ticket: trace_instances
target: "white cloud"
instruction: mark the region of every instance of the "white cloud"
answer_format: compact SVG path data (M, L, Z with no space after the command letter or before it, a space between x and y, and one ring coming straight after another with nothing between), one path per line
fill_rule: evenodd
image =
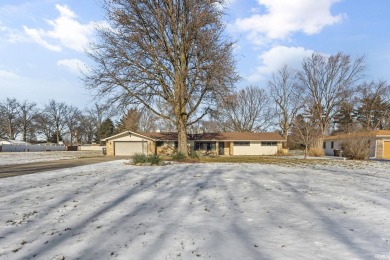
M272 40L288 38L293 32L302 32L309 35L318 33L326 26L332 25L342 21L344 15L340 14L333 16L330 11L332 4L341 1L339 0L258 0L259 4L265 7L265 14L253 14L250 18L237 19L235 25L239 30L249 32L248 38L258 44L262 43L266 38Z
M54 20L45 20L49 25L53 27L52 30L36 29L26 27L28 26L23 26L25 33L34 41L46 48L53 51L61 51L65 47L81 52L86 48L94 32L94 22L90 22L86 24L82 24L76 20L77 18L76 14L67 6L57 4L56 7L60 14L58 18Z
M261 59L262 65L256 68L253 73L247 77L248 81L253 83L261 80L282 68L285 64L292 68L299 69L301 65L304 58L311 56L314 51L305 49L301 47L294 47L276 46L268 51L261 54L259 58Z
M25 32L32 40L46 48L53 51L61 51L62 49L62 47L58 45L51 44L45 40L43 38L45 34L45 32L41 29L31 29L26 26L23 26L23 28Z
M18 76L16 73L4 70L0 70L0 79L14 79L19 78L19 74Z
M86 73L89 71L89 70L85 63L78 59L65 59L57 61L57 66L66 68L69 71L75 74Z

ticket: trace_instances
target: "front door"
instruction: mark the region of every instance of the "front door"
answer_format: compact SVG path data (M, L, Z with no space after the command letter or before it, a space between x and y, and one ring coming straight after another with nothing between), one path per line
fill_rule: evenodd
M219 155L224 155L224 142L219 142Z

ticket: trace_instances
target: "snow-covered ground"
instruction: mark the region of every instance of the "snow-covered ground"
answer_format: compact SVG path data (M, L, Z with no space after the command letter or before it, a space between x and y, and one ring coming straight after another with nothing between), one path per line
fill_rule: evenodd
M289 166L246 164L178 164L161 167L141 167L126 165L124 161L113 161L93 165L9 178L0 179L0 259L208 259L389 259L390 241L390 163L373 162L344 164L340 160L333 165Z
M84 157L90 157L101 156L103 155L101 151L52 151L48 152L6 152L0 153L0 165L24 164L25 163L40 162L56 160L73 159Z

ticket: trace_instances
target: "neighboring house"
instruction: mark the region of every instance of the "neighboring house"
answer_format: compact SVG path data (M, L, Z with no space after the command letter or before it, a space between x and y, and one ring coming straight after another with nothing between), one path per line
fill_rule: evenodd
M0 139L0 145L7 144L11 144L11 142L7 140L3 139Z
M0 139L0 145L6 144L15 145L27 145L31 143L29 143L24 141L14 140L8 140Z
M330 156L335 155L335 149L337 155L337 151L342 150L342 143L347 140L351 139L360 138L369 138L370 151L369 156L370 158L385 159L390 159L390 130L375 130L377 131L360 132L347 134L343 134L331 136L324 137L324 146L325 154Z
M188 134L188 141L189 149L205 155L273 155L282 149L282 143L286 141L278 133L255 133L231 132L229 133L215 133L193 134ZM147 133L138 133L129 131L125 131L116 135L103 139L106 143L107 155L127 156L138 153L147 154L170 155L177 151L178 142L177 133L165 133L161 132Z

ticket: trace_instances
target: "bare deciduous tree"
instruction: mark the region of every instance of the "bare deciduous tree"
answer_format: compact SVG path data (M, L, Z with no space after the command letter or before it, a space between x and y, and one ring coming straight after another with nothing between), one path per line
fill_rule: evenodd
M348 55L340 53L327 57L318 53L314 53L311 57L304 59L302 71L298 75L301 85L306 91L306 111L309 112L317 124L322 135L314 145L318 148L322 147L323 140L322 136L327 132L331 119L337 111L336 108L350 95L352 86L361 76L364 69L364 57L360 57L354 60Z
M157 125L158 117L150 111L147 109L140 109L139 128L140 131L143 132L149 132L153 131L157 129Z
M183 0L179 1L163 0L158 1L142 0L105 0L105 6L111 28L99 28L100 41L93 46L93 51L89 54L96 66L85 79L86 84L90 89L97 90L97 95L107 97L112 101L116 101L126 104L141 104L163 119L170 121L175 125L178 132L179 151L187 154L187 126L192 124L203 118L213 106L218 95L234 85L237 79L232 53L233 45L224 34L224 26L222 22L222 11L217 4L223 3L221 0ZM167 105L173 113L173 117L165 110L159 109L158 103Z
M273 122L274 112L271 106L270 98L267 92L259 87L249 86L230 95L225 96L219 106L219 109L217 115L217 120L220 124L221 129L224 131L253 132L258 132L265 131Z
M79 129L80 122L81 112L78 108L73 106L69 106L65 114L65 122L68 132L70 145L73 145L75 139L77 143L77 137Z
M309 148L313 146L313 145L317 140L321 134L318 125L314 122L310 116L309 117L299 114L294 118L290 138L291 141L297 144L302 145L303 145L305 149L304 157L306 160L308 152Z
M276 104L276 111L278 115L278 123L282 133L282 135L287 141L289 132L295 118L300 109L304 106L304 102L302 96L302 90L297 83L297 72L291 69L287 66L283 66L277 73L278 74L273 74L272 79L268 82L268 86L270 90L271 95L273 99Z
M23 103L18 103L18 108L22 135L23 141L30 141L35 138L36 124L35 119L36 121L37 114L38 112L37 107L37 103L33 102L24 101ZM29 135L33 135L34 136L29 136Z
M53 125L47 115L42 111L38 113L35 120L37 124L37 131L41 137L43 136L46 141L49 141L53 135L54 132Z
M3 130L5 137L11 140L15 140L16 136L19 134L20 130L20 120L18 110L18 103L16 99L15 98L11 99L9 98L5 98L7 99L0 103L0 113L3 119L3 123L0 127L4 129Z
M49 123L50 124L57 143L61 140L59 138L63 136L66 125L66 118L68 110L68 106L64 103L57 102L54 100L50 100L48 104L45 107L43 111L43 115Z
M82 143L91 144L93 141L97 131L96 124L96 119L93 117L87 114L82 114L80 117L80 123L77 129L77 141L78 143Z
M5 138L6 136L6 127L5 129L6 124L6 120L4 116L2 116L4 115L0 113L0 138Z

